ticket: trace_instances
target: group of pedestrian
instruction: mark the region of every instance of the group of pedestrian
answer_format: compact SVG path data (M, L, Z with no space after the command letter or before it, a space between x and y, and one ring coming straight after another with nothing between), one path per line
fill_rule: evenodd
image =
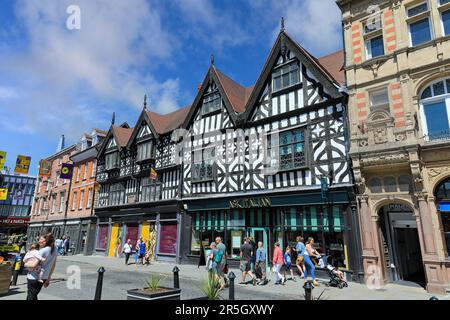
M24 266L28 269L27 280L27 300L38 300L38 295L43 287L45 288L49 286L52 274L56 265L56 260L58 253L55 243L55 240L52 233L46 233L39 237L38 243L31 245L29 250L24 258Z
M134 256L135 264L149 265L151 260L153 259L153 252L151 243L147 244L146 240L141 237L137 242L134 248L135 255ZM129 263L129 259L133 251L133 247L131 239L128 239L123 248L123 252L125 256L125 264L128 265Z
M315 272L315 265L311 259L321 259L320 253L313 247L314 239L309 237L305 246L303 237L299 236L296 238L297 242L296 247L287 246L284 253L280 247L280 243L276 242L274 247L272 259L272 271L275 276L275 285L279 284L284 285L287 280L295 281L294 269L296 266L301 278L307 279L310 276L315 286L319 285L316 279ZM267 278L266 268L267 252L262 242L258 242L256 250L256 244L252 237L250 236L244 239L244 242L240 249L240 270L242 273L242 280L239 284L247 284L246 279L248 274L251 278L251 282L255 285L266 285L269 281ZM292 255L294 251L298 254L294 266L292 262Z
M55 244L57 252L58 255L62 255L66 256L68 254L70 246L70 237L64 235L60 237L55 240Z

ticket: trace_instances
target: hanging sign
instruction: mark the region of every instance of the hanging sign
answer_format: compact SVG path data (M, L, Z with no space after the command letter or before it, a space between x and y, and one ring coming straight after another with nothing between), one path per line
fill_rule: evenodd
M22 155L18 155L14 172L20 174L28 174L31 160L31 157Z
M0 201L4 201L7 200L8 189L6 188L0 188Z
M51 173L51 162L47 160L42 159L41 161L40 159L39 172L39 177L50 177Z
M0 151L0 170L3 170L4 169L4 165L6 158L6 152L4 151Z
M67 163L63 163L61 168L61 172L60 177L62 179L70 179L72 178L73 170L73 164Z

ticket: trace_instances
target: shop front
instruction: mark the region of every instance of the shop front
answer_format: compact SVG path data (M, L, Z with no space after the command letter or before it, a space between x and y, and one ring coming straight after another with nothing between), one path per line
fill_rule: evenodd
M121 258L124 244L130 239L134 252L138 240L142 238L146 243L147 252L152 260L175 261L179 255L178 251L180 235L179 224L180 214L176 212L179 206L175 205L161 207L143 208L132 210L128 209L126 214L122 214L118 211L111 213L97 213L97 224L95 253L105 255L112 257Z
M204 200L193 201L187 204L190 223L190 235L189 245L185 257L192 263L198 263L201 253L217 237L221 237L226 245L229 263L237 265L239 260L240 248L245 237L252 236L256 242L262 241L268 251L268 257L272 257L273 249L275 242L279 242L284 251L287 245L295 247L297 236L302 236L305 240L309 237L313 237L315 241L314 245L321 254L333 257L334 264L343 270L353 273L358 260L357 249L354 245L352 233L355 227L350 216L352 212L346 192L335 192L333 196L333 200L328 203L322 203L320 193L282 195L251 198L232 199Z

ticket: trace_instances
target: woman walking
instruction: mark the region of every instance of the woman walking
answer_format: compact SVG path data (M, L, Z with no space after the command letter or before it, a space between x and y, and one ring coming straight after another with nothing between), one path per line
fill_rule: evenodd
M282 275L280 271L283 265L283 255L279 242L276 242L275 244L273 256L273 265L275 270L274 270L276 277L275 285L281 284L283 285L286 281L285 277Z
M128 239L126 244L124 245L123 252L125 255L125 264L128 265L129 258L132 252L132 248L131 241L132 240Z
M27 276L27 300L38 300L38 295L43 287L45 288L49 286L51 276L56 266L57 250L55 247L55 240L51 232L43 235L39 237L39 251L38 253L44 260L33 259L33 264L25 264L25 267L29 268Z
M315 276L315 267L311 259L311 257L315 257L320 258L320 254L313 248L314 240L312 237L309 237L306 246L306 248L304 256L304 260L306 268L304 276L305 276L305 281L307 281L308 274L310 274L312 279L315 286L319 286Z
M302 236L297 236L296 240L297 240L296 248L295 249L297 254L296 265L301 275L301 278L304 278L305 267L304 258L304 253L306 249L304 242L303 244L303 240L304 240Z
M145 259L146 249L146 243L144 239L142 238L140 239L139 248L139 260L142 265L146 264L145 263Z

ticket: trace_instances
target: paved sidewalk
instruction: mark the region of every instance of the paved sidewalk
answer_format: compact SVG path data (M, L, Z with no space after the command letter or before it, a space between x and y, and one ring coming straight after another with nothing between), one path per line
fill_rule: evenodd
M314 289L314 297L321 295L321 299L330 300L427 300L433 295L426 292L426 290L416 284L408 282L401 284L389 284L378 290L372 290L361 284L350 282L348 288L341 289L325 286L329 279L319 279L320 286ZM88 263L99 267L104 266L107 272L109 268L124 271L134 271L145 274L156 273L172 276L171 271L175 264L166 262L153 262L150 266L134 265L125 266L123 259L101 256L87 256L78 255L74 256L58 257L68 262L79 263ZM230 269L237 277L235 281L237 287L244 287L250 296L255 290L259 293L265 292L269 295L272 294L278 294L282 296L286 299L298 299L303 293L303 280L297 277L296 282L289 280L284 286L278 285L274 285L272 280L267 286L238 285L241 279L241 272L237 269ZM199 268L195 265L186 264L178 265L180 278L201 281L206 278L206 272L203 266ZM434 295L439 299L450 300L450 295Z

